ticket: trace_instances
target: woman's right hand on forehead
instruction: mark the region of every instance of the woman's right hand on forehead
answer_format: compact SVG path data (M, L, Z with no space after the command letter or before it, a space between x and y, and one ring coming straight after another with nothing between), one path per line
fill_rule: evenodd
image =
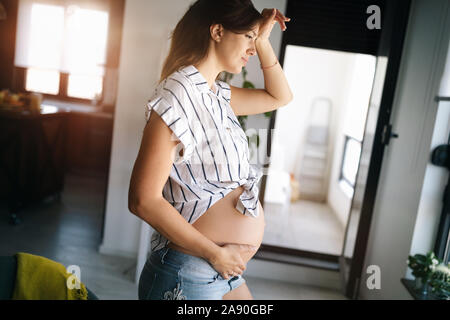
M268 39L273 28L276 22L278 22L282 31L285 31L287 28L285 22L292 20L284 16L279 10L275 8L271 9L266 8L262 10L261 14L263 17L263 19L260 23L258 39Z

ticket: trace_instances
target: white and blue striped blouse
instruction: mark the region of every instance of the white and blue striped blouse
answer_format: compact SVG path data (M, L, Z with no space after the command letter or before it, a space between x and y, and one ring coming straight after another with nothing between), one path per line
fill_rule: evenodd
M216 80L213 92L203 76L192 64L176 71L160 83L146 106L145 116L148 122L152 109L156 112L173 132L173 139L180 141L170 173L163 190L163 196L191 225L216 202L224 197L230 192L239 186L243 186L244 190L237 203L236 208L241 213L250 217L258 217L258 184L262 174L261 170L250 164L247 138L230 105L231 90L229 85L225 82ZM169 241L156 230L152 233L151 244L151 251L155 251L168 245Z

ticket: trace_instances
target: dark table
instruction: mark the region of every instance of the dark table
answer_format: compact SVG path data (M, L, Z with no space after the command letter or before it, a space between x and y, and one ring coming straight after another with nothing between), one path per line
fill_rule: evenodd
M52 106L42 105L40 112L32 112L24 108L0 108L0 199L7 201L11 224L19 224L18 212L27 205L51 196L59 199L63 190L66 159L65 146L67 138L67 126L68 110Z

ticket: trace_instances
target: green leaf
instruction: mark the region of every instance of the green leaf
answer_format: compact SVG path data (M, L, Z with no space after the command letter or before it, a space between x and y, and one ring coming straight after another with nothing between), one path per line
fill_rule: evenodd
M243 88L253 88L251 89L255 88L254 84L248 81L244 81L243 86Z
M219 78L223 81L229 84L229 81L233 78L234 74L226 72L227 71L224 71Z
M248 117L249 116L245 115L243 116L239 116L237 117L239 122L241 126L244 131L246 130L246 121Z

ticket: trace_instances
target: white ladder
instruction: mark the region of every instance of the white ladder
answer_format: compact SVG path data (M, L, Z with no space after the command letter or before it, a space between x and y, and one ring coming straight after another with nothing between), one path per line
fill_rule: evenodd
M314 99L310 109L308 126L306 130L303 147L303 153L297 177L299 181L300 199L310 200L320 202L325 202L327 193L327 176L329 157L328 151L329 137L329 127L332 105L331 100L325 97L318 97Z

